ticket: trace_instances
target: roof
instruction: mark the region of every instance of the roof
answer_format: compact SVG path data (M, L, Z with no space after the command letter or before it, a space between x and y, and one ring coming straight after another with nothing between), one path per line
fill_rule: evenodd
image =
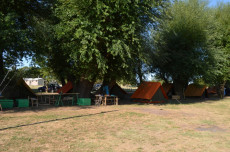
M138 99L144 99L151 100L159 88L163 94L164 98L168 99L168 98L160 82L143 82L134 93L131 97L131 98Z
M185 91L185 96L188 96L193 97L191 96L195 97L198 96L196 97L201 96L202 96L206 88L207 87L203 85L201 86L193 84L192 84L188 85L188 86Z

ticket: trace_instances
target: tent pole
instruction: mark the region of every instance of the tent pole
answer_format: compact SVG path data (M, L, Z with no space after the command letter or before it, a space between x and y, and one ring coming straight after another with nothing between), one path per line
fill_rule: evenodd
M7 73L8 74L6 74L1 83L0 86L1 87L6 78L9 73L9 69Z

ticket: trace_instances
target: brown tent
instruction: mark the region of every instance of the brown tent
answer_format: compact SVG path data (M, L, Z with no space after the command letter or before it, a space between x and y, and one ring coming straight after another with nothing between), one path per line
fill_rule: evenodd
M127 92L120 87L115 81L113 84L112 82L109 86L109 94L118 96L120 98L124 98L125 96L126 94L127 96ZM101 94L103 92L102 89L103 86L101 86L96 92L95 94Z
M203 96L203 95L205 92L206 86L202 85L199 85L192 84L188 85L188 86L185 91L185 96L188 97L199 97Z
M112 87L111 86L110 93L111 95L115 95L119 97L119 98L123 98L126 94L127 96L127 92L120 87L116 82Z
M28 98L28 96L32 97L36 97L36 95L35 94L25 82L22 78L16 79L18 78L14 78L9 82L8 86L7 83L3 85L6 85L6 88L3 90L2 95L6 98L14 99L19 98Z

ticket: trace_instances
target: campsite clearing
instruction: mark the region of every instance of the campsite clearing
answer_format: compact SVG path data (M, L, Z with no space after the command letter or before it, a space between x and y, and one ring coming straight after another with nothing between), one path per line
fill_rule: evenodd
M0 113L0 151L66 151L137 151L135 152L147 151L230 151L230 99L226 98L223 100L207 100L203 102L199 102L188 104L180 104L150 105L141 104L110 106L102 106L98 107L92 106L56 107L49 106L34 108L24 108L4 111Z

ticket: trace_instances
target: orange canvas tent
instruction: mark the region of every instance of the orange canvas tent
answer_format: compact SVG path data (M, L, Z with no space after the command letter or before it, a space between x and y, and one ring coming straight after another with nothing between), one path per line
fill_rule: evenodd
M203 86L199 86L194 84L190 84L190 86L189 84L185 91L185 96L190 97L200 97L204 94L206 87L207 86L201 85Z
M155 103L164 102L165 99L169 99L168 98L160 82L143 82L134 93L131 97L133 99L139 99L143 100L141 102Z
M60 92L64 93L68 93L73 87L73 86L72 82L68 81L66 85L65 85L56 92L58 93L62 93Z

